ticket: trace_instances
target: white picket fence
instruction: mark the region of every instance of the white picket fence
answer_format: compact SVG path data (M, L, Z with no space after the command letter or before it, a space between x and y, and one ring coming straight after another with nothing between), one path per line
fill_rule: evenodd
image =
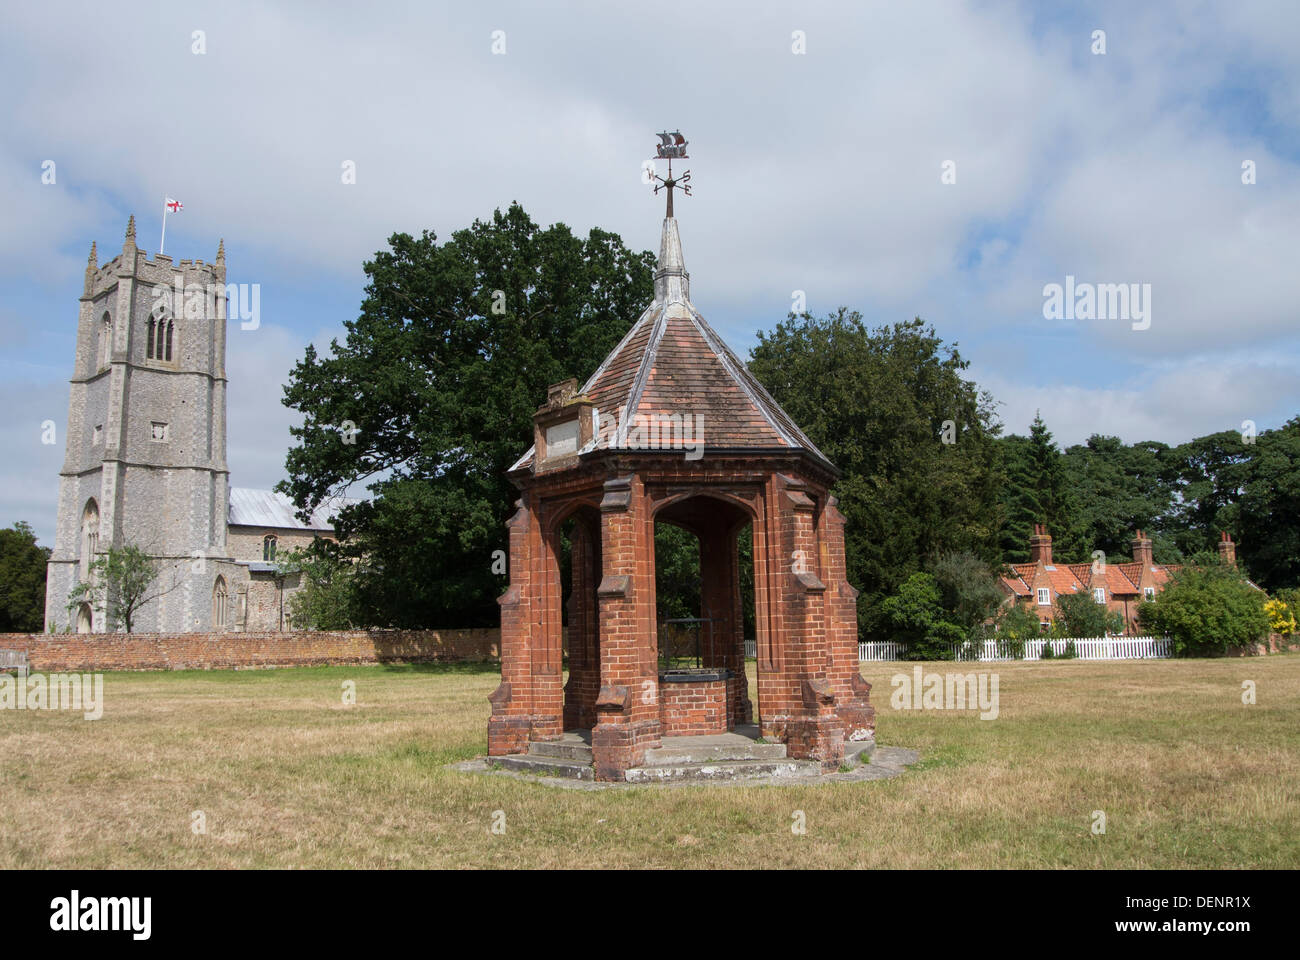
M905 645L898 642L860 642L859 647L859 660L872 662L895 661L904 659Z
M1077 638L1073 640L1076 658L1082 660L1109 660L1160 659L1172 657L1172 641L1167 638L1119 636L1115 637ZM859 660L866 662L880 662L904 660L904 644L897 642L859 642ZM954 658L965 660L992 661L1006 661L1016 659L1008 653L1000 653L996 640L985 640L978 656L973 656L974 651L953 648ZM1050 642L1055 657L1062 656L1071 639L1043 639L1026 641L1022 659L1028 661L1041 659L1044 647ZM748 638L745 642L745 656L751 659L756 658L756 641Z
M1172 642L1169 638L1118 636L1114 637L1041 639L1025 641L1022 660L1041 660L1044 647L1050 643L1054 656L1061 657L1069 643L1073 642L1077 660L1094 660L1162 659L1172 657ZM1008 652L1000 652L997 640L985 640L979 651L953 646L953 654L955 659L986 661L1007 661L1017 659ZM903 645L895 642L859 643L859 659L863 661L888 661L902 659Z

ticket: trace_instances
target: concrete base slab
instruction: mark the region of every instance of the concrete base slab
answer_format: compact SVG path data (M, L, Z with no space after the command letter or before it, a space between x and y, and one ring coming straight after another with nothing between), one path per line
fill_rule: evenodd
M691 767L698 775L657 776L643 772L656 769L652 764L629 771L630 783L597 782L587 777L572 776L562 771L568 768L584 766L573 761L525 755L479 759L452 764L452 770L516 778L563 789L591 790L713 786L817 786L825 784L887 779L898 776L919 760L919 751L898 747L875 747L873 742L871 749L863 748L854 752L857 762L848 769L829 774L798 775L782 769L789 765L816 764L809 761L752 761L703 763L692 765L659 765L659 770ZM754 775L713 775L712 770L732 765L749 766ZM755 770L760 765L771 767L768 771L760 773ZM631 774L637 774L641 779L631 780Z
M677 780L695 781L760 780L820 777L820 766L814 762L783 759L774 761L744 759L742 760L647 764L627 771L626 778L628 783L647 783Z

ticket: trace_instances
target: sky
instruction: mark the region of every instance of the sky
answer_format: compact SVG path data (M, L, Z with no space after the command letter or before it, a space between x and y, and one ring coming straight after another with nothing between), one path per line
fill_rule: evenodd
M1033 4L1012 2L768 3L303 3L5 4L0 24L0 409L0 527L24 519L51 546L83 268L93 240L103 262L119 251L128 215L137 216L139 246L155 255L165 196L185 203L167 222L167 254L210 261L224 237L229 282L260 285L261 326L227 331L228 461L234 486L270 487L281 478L294 413L281 406L282 385L307 344L342 336L364 297L363 264L396 232L448 234L518 200L537 223L612 230L634 249L657 249L663 204L640 179L660 130L682 130L689 142L693 195L675 204L695 306L741 355L790 311L799 290L818 316L847 305L875 326L921 316L972 363L967 375L993 394L1007 432L1024 433L1038 411L1063 447L1099 434L1175 443L1218 430L1277 427L1300 412L1300 342L1297 338L1300 234L1300 3L1286 2ZM1045 288L1081 284L1137 284L1147 318L1047 316ZM57 423L56 443L41 443L46 420Z

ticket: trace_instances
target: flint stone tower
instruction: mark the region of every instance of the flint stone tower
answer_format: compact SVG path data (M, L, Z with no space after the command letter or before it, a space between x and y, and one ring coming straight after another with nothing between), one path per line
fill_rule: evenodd
M226 605L214 601L214 590L233 597L239 580L248 580L247 567L231 564L227 549L225 247L219 244L215 263L173 259L161 253L151 260L137 246L132 216L120 254L100 267L92 243L79 310L76 358L71 385L65 459L61 472L55 544L48 567L46 629L98 632L111 628L102 609L67 610L69 591L88 576L93 556L113 545L136 544L158 560L157 600L145 605L134 628L143 631L207 631Z

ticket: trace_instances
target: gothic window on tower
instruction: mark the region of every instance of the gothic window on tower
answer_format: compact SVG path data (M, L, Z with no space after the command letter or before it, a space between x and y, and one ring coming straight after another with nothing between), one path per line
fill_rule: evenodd
M166 442L169 438L168 424L164 422L159 422L155 421L151 423L151 431L150 440L161 442Z
M273 562L276 556L277 538L273 535L268 535L264 538L263 545L263 558L265 562Z
M147 347L146 354L148 359L167 362L171 362L173 354L174 320L162 314L150 318L147 322Z

